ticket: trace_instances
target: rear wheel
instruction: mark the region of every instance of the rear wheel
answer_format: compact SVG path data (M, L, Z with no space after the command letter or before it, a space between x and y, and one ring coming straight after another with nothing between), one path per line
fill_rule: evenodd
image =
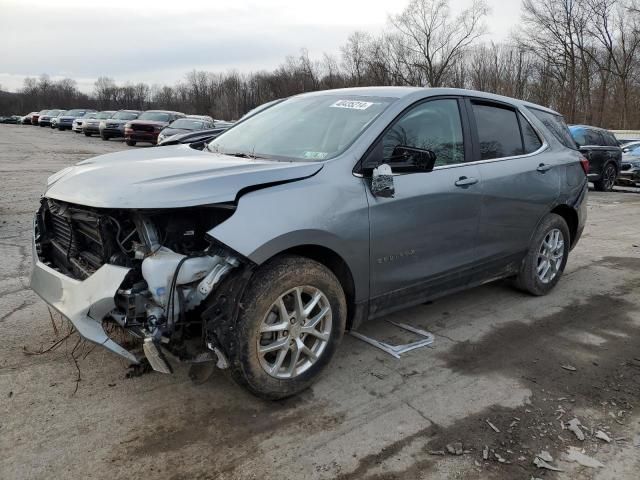
M520 271L515 281L516 286L522 290L537 296L546 295L558 282L565 268L568 256L570 243L570 233L566 222L561 216L551 213L546 216L536 230L529 249L521 266Z
M126 144L129 146L134 146L136 145L136 141L130 140L126 140Z
M617 169L612 163L608 163L605 167L602 173L600 180L594 182L595 189L598 191L608 192L612 190L615 184L617 176Z
M109 136L109 135L102 133L101 132L101 136L102 140L107 141L108 141L110 137Z
M338 280L332 272L320 263L303 257L283 256L270 261L257 271L243 298L245 308L241 310L235 331L234 348L227 348L230 361L231 374L236 381L258 396L269 399L279 399L297 394L311 385L330 361L342 337L346 323L346 303L344 293Z
M91 133L90 132L86 132L85 130L84 134L85 136L90 137L91 135Z

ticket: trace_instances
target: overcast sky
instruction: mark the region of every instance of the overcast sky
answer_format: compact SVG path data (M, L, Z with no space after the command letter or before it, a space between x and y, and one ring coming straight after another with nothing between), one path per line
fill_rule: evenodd
M14 91L22 86L24 77L47 73L55 79L67 76L75 79L80 89L89 93L97 76L109 76L122 83L127 81L166 84L173 84L194 68L220 72L232 68L242 72L273 68L281 63L286 55L298 54L301 48L307 48L312 58L318 58L325 52L337 54L351 32L361 30L377 34L384 26L388 15L400 12L409 0L262 0L105 0L0 0L0 84L2 89ZM488 39L500 40L506 38L519 19L520 0L487 0L493 10L487 22L490 33ZM452 9L459 9L470 4L472 0L451 0Z

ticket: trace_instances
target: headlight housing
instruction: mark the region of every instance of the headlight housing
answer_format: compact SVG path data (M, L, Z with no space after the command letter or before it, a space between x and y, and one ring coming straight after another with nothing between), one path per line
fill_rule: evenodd
M130 123L126 123L124 126L124 128L131 128L131 124Z

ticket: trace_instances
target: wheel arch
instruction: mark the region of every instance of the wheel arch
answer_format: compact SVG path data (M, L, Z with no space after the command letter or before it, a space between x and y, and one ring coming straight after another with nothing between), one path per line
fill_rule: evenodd
M552 209L550 213L556 214L562 217L565 221L569 229L570 235L570 246L573 247L577 239L579 224L579 217L577 211L573 208L565 204L561 204Z
M328 268L338 279L344 292L347 305L347 316L346 327L348 331L353 324L356 313L356 287L354 277L350 267L343 257L329 247L315 244L304 244L291 247L281 251L271 256L267 261L279 256L286 255L296 255L314 260Z

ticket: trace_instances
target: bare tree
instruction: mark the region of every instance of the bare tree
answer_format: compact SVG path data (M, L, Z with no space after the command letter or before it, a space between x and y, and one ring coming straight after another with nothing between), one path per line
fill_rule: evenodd
M458 16L454 17L450 14L449 0L411 0L406 9L399 15L390 17L391 23L400 34L408 54L405 60L407 68L417 68L423 73L426 85L433 87L442 86L456 61L460 60L469 46L486 32L483 21L489 10L484 0L474 0L471 7L463 10Z

